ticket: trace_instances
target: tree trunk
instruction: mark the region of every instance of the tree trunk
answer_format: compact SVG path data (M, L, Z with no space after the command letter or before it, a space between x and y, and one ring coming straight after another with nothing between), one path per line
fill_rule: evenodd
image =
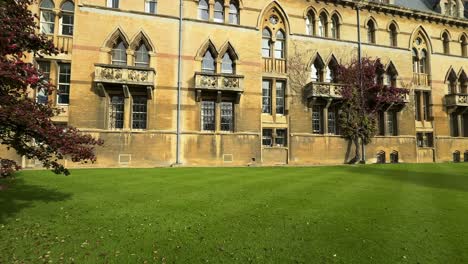
M365 143L363 139L361 139L361 143L362 155L362 159L360 161L361 164L366 164L366 147Z
M353 139L353 142L355 146L355 156L350 162L350 164L355 164L359 162L360 160L360 149L361 147L359 143L360 143L359 141L359 137L357 137Z

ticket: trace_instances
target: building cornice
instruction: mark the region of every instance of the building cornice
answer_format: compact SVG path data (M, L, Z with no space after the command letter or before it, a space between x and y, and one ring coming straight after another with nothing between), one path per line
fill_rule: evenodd
M305 0L308 2L322 2L328 4L347 6L353 8L359 8L362 10L366 10L370 12L381 13L388 15L398 16L403 17L410 19L410 18L421 21L426 21L438 24L448 25L457 27L468 28L468 19L447 16L431 12L427 12L394 5L390 4L379 3L364 1L340 0Z

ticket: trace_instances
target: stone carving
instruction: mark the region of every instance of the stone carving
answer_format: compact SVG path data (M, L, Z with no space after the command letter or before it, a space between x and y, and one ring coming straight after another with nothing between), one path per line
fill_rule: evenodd
M239 79L237 78L230 78L224 77L223 79L223 83L224 87L233 88L238 88L239 86Z
M468 104L468 95L459 95L458 98L458 103L461 104Z
M152 70L144 70L134 69L120 68L101 66L96 66L95 75L95 81L119 83L133 83L137 84L140 83L144 85L150 84L154 82L154 75Z
M202 76L201 79L201 84L203 87L214 88L217 86L217 80L215 76Z
M211 74L197 73L195 77L196 84L197 88L201 88L217 90L242 90L242 78L244 77L238 76L228 76L220 74L212 75Z

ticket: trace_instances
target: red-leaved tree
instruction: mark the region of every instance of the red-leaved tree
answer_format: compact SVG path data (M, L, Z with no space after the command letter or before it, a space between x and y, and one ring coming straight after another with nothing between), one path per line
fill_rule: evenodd
M47 168L52 169L55 173L68 175L70 173L59 161L69 157L73 162L94 162L96 158L94 151L95 145L102 145L102 141L81 133L76 128L59 126L55 125L50 119L60 112L50 104L41 104L36 102L30 94L32 90L42 89L52 94L53 88L38 69L31 63L25 62L26 54L31 54L37 57L48 55L56 55L58 51L51 41L47 40L46 36L37 34L37 16L28 11L28 6L32 4L34 0L0 0L0 143L8 148L14 149L18 154L27 158L39 160ZM0 177L9 175L20 168L14 161L0 158Z
M342 65L338 67L338 76L339 80L344 86L342 91L343 103L341 110L340 121L340 127L343 136L354 143L356 149L355 156L350 163L355 163L361 161L361 151L365 151L365 145L369 144L377 132L378 122L378 113L392 105L402 105L408 90L390 85L384 85L383 80L383 75L385 72L384 66L379 59L374 60L369 58L363 58L360 64L358 59L347 65Z

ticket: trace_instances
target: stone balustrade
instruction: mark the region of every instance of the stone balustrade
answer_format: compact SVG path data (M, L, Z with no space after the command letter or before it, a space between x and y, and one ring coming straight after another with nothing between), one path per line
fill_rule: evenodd
M198 90L205 90L224 91L243 92L244 90L243 82L244 76L236 75L225 74L221 74L201 73L197 72L195 75L195 88Z
M450 94L445 96L445 102L446 106L451 107L456 106L454 107L461 106L468 107L468 94Z
M156 73L154 69L150 68L134 67L129 66L115 65L95 64L95 72L94 81L98 83L111 83L133 85L154 86L155 78Z

